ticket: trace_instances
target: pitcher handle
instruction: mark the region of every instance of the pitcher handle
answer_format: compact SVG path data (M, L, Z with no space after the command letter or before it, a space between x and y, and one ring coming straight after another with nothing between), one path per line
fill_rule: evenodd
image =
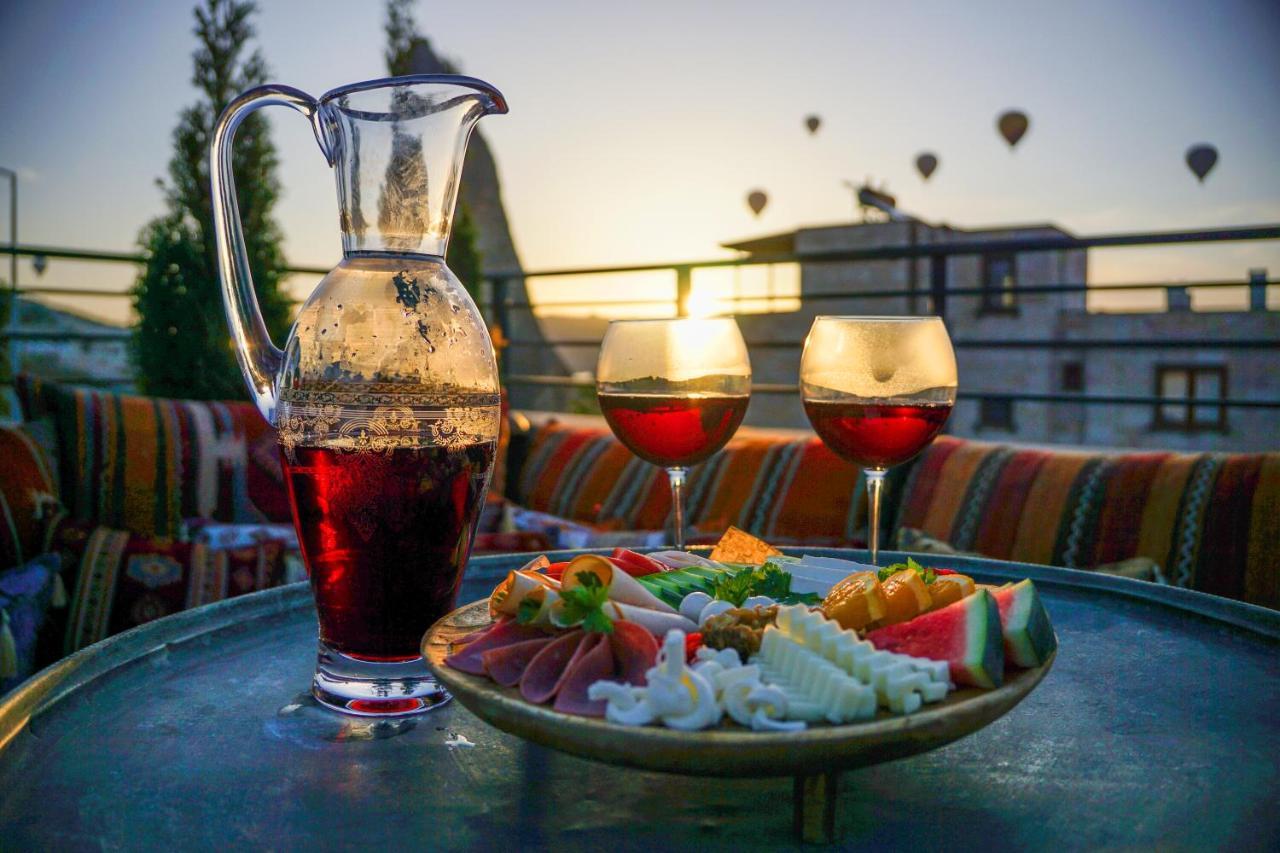
M245 248L232 167L232 145L237 127L253 110L270 105L290 106L307 117L329 165L334 165L333 145L323 124L321 109L316 99L297 89L279 84L269 84L246 91L230 103L218 119L212 138L210 156L211 193L214 213L215 245L225 308L239 364L255 403L268 422L273 424L277 400L277 376L283 360L283 352L274 345L262 317Z

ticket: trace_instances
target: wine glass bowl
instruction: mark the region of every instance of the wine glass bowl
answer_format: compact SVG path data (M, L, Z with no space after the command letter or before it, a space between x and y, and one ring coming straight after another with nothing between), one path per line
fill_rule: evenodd
M683 487L688 467L706 460L730 440L744 417L750 397L751 370L746 346L736 323L730 318L673 319L613 321L602 340L596 375L597 393L600 408L616 437L640 459L666 469L672 487L676 546L682 549L684 529Z
M879 508L884 476L888 468L908 461L922 451L944 427L956 399L957 373L953 350L945 325L938 317L851 317L823 316L816 318L805 343L800 372L802 403L813 428L832 452L865 469L870 512L869 539L872 563L878 558Z

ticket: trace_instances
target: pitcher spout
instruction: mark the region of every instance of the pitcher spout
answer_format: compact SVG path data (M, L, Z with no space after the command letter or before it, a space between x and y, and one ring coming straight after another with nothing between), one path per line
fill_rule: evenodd
M344 254L418 254L443 256L447 247L467 143L476 122L485 115L507 113L506 100L495 87L474 78L455 75L413 75L358 83L332 90L319 100L337 181Z

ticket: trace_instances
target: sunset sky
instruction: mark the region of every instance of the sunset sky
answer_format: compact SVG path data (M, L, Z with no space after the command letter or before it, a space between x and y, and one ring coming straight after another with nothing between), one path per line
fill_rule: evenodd
M617 4L560 0L540 3L418 3L418 23L440 51L505 92L512 112L481 123L495 150L518 249L527 269L722 257L719 242L852 218L845 179L882 181L908 212L961 227L1051 221L1079 233L1280 222L1280 49L1280 6L1270 0L1200 4L1163 2L1009 3L746 2ZM155 0L2 2L0 27L0 164L20 171L23 242L132 251L140 226L162 208L154 179L164 173L178 112L196 97L189 82L193 44L190 3ZM277 80L319 94L336 85L383 75L383 5L377 2L263 0L257 39ZM340 256L332 178L304 122L288 111L269 110L286 192L278 210L291 263L329 267ZM1095 281L1244 277L1251 265L1280 276L1280 247L1258 244L1189 249L1093 252L1089 263ZM130 270L54 261L41 284L120 288L132 280ZM1013 154L992 127L997 114L1012 106L1028 111L1033 125ZM1222 160L1202 187L1182 163L1187 146L1204 141L1218 146ZM938 153L942 166L927 185L914 171L913 160L923 149ZM743 199L756 186L771 196L763 215L755 219ZM83 300L81 310L122 318L119 302ZM805 114L821 114L824 126L812 137L802 126ZM589 289L617 295L636 285L615 282ZM0 209L0 235L7 234L7 197Z

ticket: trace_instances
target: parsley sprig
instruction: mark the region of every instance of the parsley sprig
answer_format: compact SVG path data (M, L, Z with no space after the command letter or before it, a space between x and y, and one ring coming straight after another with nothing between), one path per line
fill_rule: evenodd
M924 567L909 556L905 563L899 563L880 568L878 574L878 579L883 582L893 575L907 569L913 570L921 576L925 584L932 584L936 579L936 574L933 569Z
M562 614L567 624L580 624L583 629L589 632L613 633L613 621L603 609L603 605L609 600L608 592L597 575L584 571L576 574L579 585L569 589L560 589L560 597L564 604Z
M715 579L712 592L713 598L727 601L740 608L746 599L754 595L763 595L780 602L793 596L790 588L792 575L771 563L766 563L761 566L749 566L735 573L724 573Z
M535 598L530 595L521 600L517 609L516 619L519 624L528 624L534 621L538 614L541 610L543 602L543 597Z

